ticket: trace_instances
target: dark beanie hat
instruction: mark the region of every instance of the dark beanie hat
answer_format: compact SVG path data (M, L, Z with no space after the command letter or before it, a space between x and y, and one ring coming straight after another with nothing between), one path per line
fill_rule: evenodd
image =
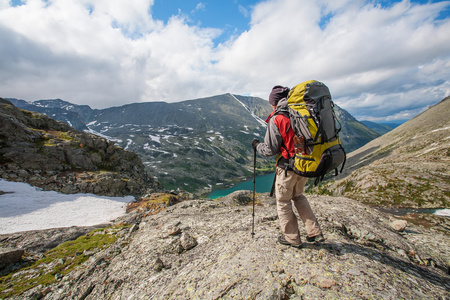
M275 86L274 86L269 96L269 103L276 106L280 100L287 97L290 90L288 87L284 87L279 85Z

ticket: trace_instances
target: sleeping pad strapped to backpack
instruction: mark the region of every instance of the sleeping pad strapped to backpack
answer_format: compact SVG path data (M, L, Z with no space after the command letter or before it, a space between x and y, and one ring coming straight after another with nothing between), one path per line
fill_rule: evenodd
M290 163L294 172L304 177L317 177L316 184L323 179L324 175L331 171L335 170L335 175L338 175L338 166L342 164L341 173L344 166L346 157L345 151L341 144L338 134L341 128L336 126L337 121L334 112L334 107L328 87L324 84L315 80L311 80L298 84L289 92L288 101L290 121L295 134L294 142L295 154Z

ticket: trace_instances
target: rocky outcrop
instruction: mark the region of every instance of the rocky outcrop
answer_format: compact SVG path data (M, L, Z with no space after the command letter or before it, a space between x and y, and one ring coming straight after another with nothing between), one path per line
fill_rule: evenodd
M0 249L0 269L2 269L10 265L21 261L23 256L25 252L23 249L14 249L2 248L4 249Z
M90 193L109 196L118 196L129 195L140 196L162 189L159 183L149 176L144 169L141 159L135 154L117 147L114 143L98 136L75 130L63 123L52 119L42 114L21 110L12 105L9 101L0 98L0 177L8 180L26 182L47 190L53 190L65 193Z
M37 230L0 235L0 245L7 245L12 249L20 249L25 251L30 254L41 256L46 252L67 241L74 240L81 236L88 234L90 231L107 226L111 224L100 224L96 226L85 226L81 227L77 226L57 228L41 230Z
M450 238L443 228L436 226L430 229L408 223L403 231L394 230L391 226L395 219L386 214L350 199L341 197L309 196L311 205L317 216L327 241L321 244L306 244L300 249L278 244L279 227L274 200L266 194L256 195L254 234L252 237L252 194L248 192L237 192L219 200L189 200L171 206L157 214L143 216L143 212L136 210L116 222L134 225L117 232L117 241L107 248L82 254L87 256L85 263L67 274L57 273L53 283L46 285L37 285L16 297L22 299L176 299L400 299L448 299L450 291L450 279L448 267L450 262ZM52 262L46 262L46 267L52 266ZM303 238L305 233L301 226Z

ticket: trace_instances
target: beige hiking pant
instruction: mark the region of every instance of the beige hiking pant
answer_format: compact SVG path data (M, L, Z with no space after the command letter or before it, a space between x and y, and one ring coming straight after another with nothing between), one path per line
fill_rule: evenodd
M307 199L303 194L304 187L307 181L307 177L302 177L296 174L292 171L286 171L278 167L277 166L276 175L276 189L275 193L277 202L277 210L282 233L283 233L287 241L293 244L299 244L301 241L298 225L297 217L294 213L292 203L294 205L305 227L306 232L309 237L312 237L321 234L321 230Z

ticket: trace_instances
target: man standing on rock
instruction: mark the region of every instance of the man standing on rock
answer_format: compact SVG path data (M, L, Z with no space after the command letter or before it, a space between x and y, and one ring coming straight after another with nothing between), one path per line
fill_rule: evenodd
M307 177L302 177L296 174L289 166L289 161L294 155L294 132L290 124L287 99L289 92L289 88L277 85L272 90L269 96L269 102L273 108L273 112L269 116L266 121L268 125L264 141L262 144L257 138L252 141L252 147L257 150L260 155L265 156L270 156L277 155L276 178L276 187L275 191L278 215L282 233L278 239L279 243L299 248L301 247L301 240L298 225L298 221L293 210L292 204L295 206L304 224L307 235L306 240L311 243L323 242L324 238L320 227L307 199L303 194L304 187L307 181Z

